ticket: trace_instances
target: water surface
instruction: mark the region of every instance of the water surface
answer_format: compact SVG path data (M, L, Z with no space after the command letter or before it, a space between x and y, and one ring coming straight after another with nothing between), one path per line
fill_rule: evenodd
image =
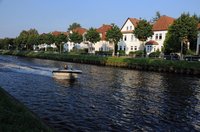
M128 131L200 131L200 79L195 77L161 73L147 72L138 71L123 69L90 65L70 63L75 68L83 71L78 80L73 82L52 79L52 71L62 67L66 62L17 57L9 56L0 56L0 85L13 96L22 102L57 131Z

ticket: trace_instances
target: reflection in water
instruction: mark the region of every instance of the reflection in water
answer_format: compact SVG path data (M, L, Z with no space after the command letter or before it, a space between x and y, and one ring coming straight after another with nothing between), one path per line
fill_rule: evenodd
M74 85L74 82L75 84L77 80L73 79L69 80L71 79L59 79L53 78L56 83L60 85L66 87L70 87L68 86Z
M59 68L63 66L65 62L54 61L6 56L0 56L0 86L3 86L7 91L26 105L58 131L131 131L196 131L200 130L200 79L193 77L180 77L177 75L163 74L151 72L145 72L106 67L88 65L71 63L74 67L83 71L79 79L73 82L65 80L56 80L50 76L45 76L51 73L52 69ZM14 67L6 67L7 64L12 65L22 66L27 70L20 72ZM28 71L26 67L31 68L32 69ZM44 73L45 70L46 74L37 74L40 73ZM38 71L35 74L35 69Z

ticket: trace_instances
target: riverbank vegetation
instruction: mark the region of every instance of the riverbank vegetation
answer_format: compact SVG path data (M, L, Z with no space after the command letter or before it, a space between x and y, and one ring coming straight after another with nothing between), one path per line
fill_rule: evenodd
M52 131L50 128L40 121L40 119L38 118L32 113L24 106L12 97L5 91L0 87L0 131L5 132L9 132L7 131L14 132L28 132L26 131L33 132L41 132Z
M178 73L185 74L200 75L200 62L186 61L182 61L178 60L176 61L172 60L168 60L157 58L142 58L122 57L117 57L103 56L91 55L87 55L72 53L64 53L60 54L55 52L33 52L23 51L25 52L19 51L8 51L2 50L4 51L0 51L0 54L5 55L12 55L28 57L35 58L47 59L63 61L70 62L82 63L87 64L92 64L104 66L109 66L125 68L140 70L152 71L163 72Z

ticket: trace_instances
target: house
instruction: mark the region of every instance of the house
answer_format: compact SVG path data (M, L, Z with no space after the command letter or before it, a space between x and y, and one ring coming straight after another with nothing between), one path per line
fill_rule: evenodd
M157 42L156 47L155 44L153 49L155 49L150 52L147 52L147 56L148 55L152 52L154 52L158 50L158 51L162 51L163 46L166 36L166 35L168 31L169 26L172 25L175 19L171 17L164 15L165 16L161 16L153 25L153 29L154 35L150 38L149 39L154 41Z
M75 48L76 49L81 49L88 48L87 44L85 43L85 39L84 35L86 34L87 30L87 29L80 27L79 27L75 29L74 30L69 32L69 34L75 32L76 32L81 35L83 36L83 43L82 41L79 45L79 43L75 44L74 42L70 42L70 41L66 43L65 43L63 47L64 51L70 52L71 51Z
M106 42L106 32L112 28L112 26L110 25L103 24L102 26L97 29L97 31L100 35L101 40L98 42L94 44L94 50L97 51L109 51L113 49L112 43L111 45L107 40Z
M165 16L161 16L153 25L152 31L153 29L154 35L148 39L144 46L141 41L140 41L134 36L133 32L139 21L138 19L134 18L128 18L125 22L121 29L122 35L123 33L123 38L118 44L118 50L124 50L126 54L128 54L135 51L147 49L146 50L147 55L158 50L161 51L161 50L163 46L166 35L168 31L169 26L173 23L175 19L164 15Z
M198 30L197 43L196 54L199 55L200 51L200 22L198 25Z
M134 18L128 18L123 25L121 29L121 30L123 37L118 44L118 50L124 50L126 54L130 54L128 53L140 50L143 50L144 49L144 45L143 47L141 43L143 43L137 39L134 35L133 32L139 21L138 19Z

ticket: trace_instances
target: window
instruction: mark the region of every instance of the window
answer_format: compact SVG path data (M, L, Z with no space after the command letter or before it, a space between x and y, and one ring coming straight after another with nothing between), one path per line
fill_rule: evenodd
M124 52L126 50L126 46L124 46Z
M136 51L137 50L137 46L136 45L134 50Z
M127 29L128 31L128 27L127 25Z
M160 32L159 37L160 41L162 38L162 34Z
M132 26L130 26L130 30L132 30Z
M120 46L120 50L122 50L122 46Z
M124 36L124 41L128 40L127 39L127 36L125 34Z
M131 46L131 52L133 50L133 46Z
M134 35L131 35L131 41L133 41L134 37Z
M155 39L158 40L158 35L157 33Z

